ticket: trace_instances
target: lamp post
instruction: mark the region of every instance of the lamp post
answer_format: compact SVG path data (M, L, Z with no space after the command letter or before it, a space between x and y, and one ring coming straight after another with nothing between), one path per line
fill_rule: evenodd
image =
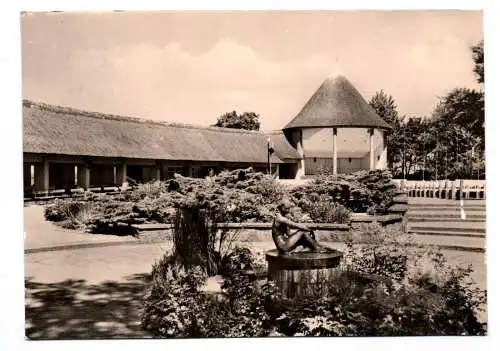
M424 133L423 144L423 162L422 179L424 182L425 178L425 170L426 164L425 166L426 161L425 146L425 139L426 135Z
M435 161L435 180L438 180L438 167L437 156L439 148L438 149L439 143L439 139L437 131L436 133L436 144Z
M448 164L447 149L445 151L445 179L448 179Z
M270 138L271 137L268 137L267 142L267 154L268 172L269 176L271 173L271 164L270 159L271 155L274 151L274 146Z
M406 125L404 125L403 130L403 178L405 181L406 177Z

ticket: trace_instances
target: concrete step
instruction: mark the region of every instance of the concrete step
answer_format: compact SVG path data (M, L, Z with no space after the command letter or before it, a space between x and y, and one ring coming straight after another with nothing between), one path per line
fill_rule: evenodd
M407 232L417 235L435 236L452 237L462 237L481 238L485 238L486 234L485 233L475 232L456 231L436 230L413 230L411 229Z
M485 252L485 239L480 237L454 237L450 240L452 238L446 236L424 235L415 235L415 239L416 243L429 246L437 246L443 249L457 250L466 251L481 252Z
M440 199L434 198L421 198L409 197L409 205L446 205L455 204L460 206L461 200ZM465 200L462 200L464 205L482 206L486 206L486 200L463 199Z
M467 203L461 204L457 201L458 202L446 203L408 203L408 207L411 209L420 209L418 210L427 209L441 209L445 210L452 209L458 209L462 208L474 210L482 211L486 210L486 204L479 204Z
M416 231L426 231L424 230L433 231L461 232L475 232L484 233L486 230L486 223L482 222L474 222L460 221L439 221L417 222L409 222L409 230Z
M442 212L436 211L431 213L423 212L410 211L406 213L409 218L422 219L439 220L444 218L448 218L450 222L457 221L472 219L476 219L486 221L486 213L468 211L464 211L464 218L462 219L462 211L448 212Z
M434 232L459 233L486 233L486 228L484 227L484 223L478 222L465 222L458 224L454 224L447 222L422 222L417 224L413 223L408 223L408 231L415 232L423 232L427 231ZM447 224L445 225L438 225L440 224Z
M470 218L469 216L464 220L457 216L458 217L450 217L448 216L440 218L427 218L421 217L407 216L408 220L410 223L423 222L449 222L455 220L459 222L467 223L465 222L474 223L482 223L486 221L486 219L484 218Z
M410 216L418 216L430 218L432 217L455 216L460 217L462 213L462 209L432 210L425 210L411 209L405 213ZM475 218L482 217L486 217L486 211L471 210L463 209L467 217Z

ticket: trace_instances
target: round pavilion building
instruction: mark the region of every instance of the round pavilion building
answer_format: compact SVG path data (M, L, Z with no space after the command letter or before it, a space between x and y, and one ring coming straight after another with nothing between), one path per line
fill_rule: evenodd
M300 112L283 129L284 135L298 152L300 159L287 173L294 175L296 179L321 174L333 174L350 173L362 170L385 169L387 165L387 147L385 131L391 128L383 119L379 117L353 85L343 75L329 76L307 102Z

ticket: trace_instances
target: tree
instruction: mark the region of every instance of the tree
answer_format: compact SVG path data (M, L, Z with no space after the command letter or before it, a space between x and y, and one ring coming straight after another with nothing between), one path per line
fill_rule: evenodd
M452 155L453 171L457 177L461 177L470 176L472 159L484 157L485 145L485 140L484 125L485 121L484 100L484 93L473 90L464 88L456 88L444 97L441 98L439 103L433 113L433 120L437 127L439 133L450 150L445 150Z
M218 118L217 123L213 126L219 127L250 130L257 131L261 128L260 127L259 115L253 112L245 112L239 116L235 111L231 111L233 112L223 114Z
M478 83L484 83L484 42L483 40L478 43L479 44L474 45L471 47L472 55L474 63L474 67L473 72L476 74Z
M397 157L396 155L401 151L397 149L401 148L401 139L399 133L403 118L400 117L397 110L397 106L393 97L387 94L382 90L380 90L370 99L369 104L382 119L390 125L394 129L386 131L387 144L388 150L388 156L387 154L389 168L393 168Z
M434 112L434 116L439 119L443 119L446 124L456 124L471 131L475 136L482 137L484 136L484 130L483 126L485 121L484 106L484 95L480 92L471 89L463 88L455 88L445 96L441 98L439 103Z
M394 134L394 145L397 146L394 150L394 160L393 173L399 176L403 175L407 176L418 171L428 167L425 161L427 156L434 146L432 143L432 133L430 129L430 119L422 117L409 118L406 122L402 122Z
M484 129L485 117L483 92L465 88L455 88L440 99L430 118L411 118L394 130L392 140L393 150L395 150L393 172L397 175L404 174L414 179L422 179L422 171L425 175L425 179L453 179L483 177L485 172L484 152L485 140ZM483 41L471 48L474 67L478 83L484 83L484 70ZM390 111L393 105L390 99L384 99L382 95L372 105L381 116L387 112L386 121L394 119L395 113ZM384 109L380 107L386 105L390 107Z

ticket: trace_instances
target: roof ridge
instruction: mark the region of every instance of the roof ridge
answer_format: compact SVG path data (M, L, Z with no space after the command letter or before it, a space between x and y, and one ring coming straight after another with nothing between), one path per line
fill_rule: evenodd
M70 107L44 103L42 102L37 102L23 98L23 106L30 108L36 108L56 113L82 116L92 118L111 120L144 124L150 124L178 128L194 129L218 131L231 133L248 134L266 135L266 133L259 131L253 131L242 129L229 128L210 126L206 126L187 124L176 122L161 121L142 118L129 116L125 116L114 114L83 110Z

